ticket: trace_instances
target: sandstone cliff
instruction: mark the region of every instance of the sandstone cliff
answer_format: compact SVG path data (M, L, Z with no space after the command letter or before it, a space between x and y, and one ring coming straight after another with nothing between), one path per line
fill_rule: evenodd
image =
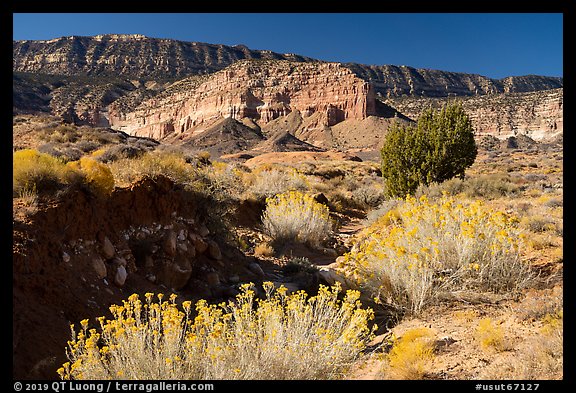
M345 65L361 78L370 82L378 94L384 97L395 97L406 96L429 97L466 96L500 93L526 92L559 88L563 87L563 78L539 76L534 75L509 77L498 80L475 74L458 73L438 70L418 69L412 67L388 65L372 66L349 63Z
M266 50L253 50L241 45L231 46L145 37L141 35L128 35L108 34L91 37L72 36L40 41L13 41L13 71L63 75L90 75L154 79L176 79L191 75L204 75L223 69L239 60L247 59L289 60L299 62L319 62L309 57L293 54L281 54ZM366 65L350 63L345 65L361 78L373 84L375 91L385 97L406 95L434 97L490 94L501 92L522 92L560 88L563 84L562 78L531 75L510 77L498 80L479 75L390 65Z
M91 37L77 36L62 37L50 40L27 41L13 41L13 71L66 75L75 75L79 74L94 75L124 76L166 79L215 72L241 59L280 59L296 61L310 61L310 58L293 54L281 54L265 50L252 50L244 46L231 46L145 37L141 35L106 34Z
M193 83L179 82L183 89L171 88L172 94L163 94L142 103L129 113L113 104L109 108L109 120L112 127L130 134L161 139L173 133L199 133L219 119L229 117L236 119L250 118L262 125L294 111L299 111L303 119L315 119L308 123L307 130L336 124L347 119L362 119L376 112L374 92L369 84L357 77L348 69L336 63L300 63L284 61L242 61L212 75L203 81Z
M474 97L460 97L464 110L468 113L479 136L488 134L501 138L523 134L537 140L552 138L563 132L563 88L550 90L522 93L505 93ZM423 110L430 107L437 108L441 107L449 99L443 98L429 99L409 97L402 98L390 98L385 101L415 121Z

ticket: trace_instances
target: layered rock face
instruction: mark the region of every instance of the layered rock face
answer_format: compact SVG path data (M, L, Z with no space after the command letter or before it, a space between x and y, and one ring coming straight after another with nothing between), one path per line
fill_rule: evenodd
M405 96L430 97L470 96L500 93L510 93L525 92L561 88L563 84L563 78L530 75L526 76L514 76L498 80L475 74L458 73L439 70L419 69L406 66L383 65L379 66L371 65L372 66L350 63L345 65L361 78L372 83L376 92L383 97L396 97Z
M39 73L58 75L90 75L154 79L180 78L192 75L202 75L221 70L237 61L247 59L286 60L300 62L319 62L315 59L295 54L281 54L266 50L253 50L241 45L231 46L153 38L137 35L106 34L91 37L73 36L56 38L51 40L23 41L13 41L13 70L17 72ZM345 65L361 78L372 83L376 92L385 97L407 95L433 97L478 95L502 92L522 92L560 88L563 82L561 78L530 75L506 78L498 80L479 75L390 65L366 65L350 63Z
M13 71L65 75L75 75L79 74L90 75L126 76L145 78L170 78L209 73L220 70L239 60L246 59L273 59L297 61L308 61L313 59L293 54L281 54L265 50L252 50L244 46L231 46L153 38L137 35L106 34L91 37L75 36L63 37L50 40L27 41L13 41Z
M478 135L492 135L501 139L522 134L537 140L552 138L563 132L563 88L524 93L496 94L474 97L467 97L461 98L463 107L470 117ZM406 97L407 98L391 98L387 100L388 104L393 106L412 119L417 119L424 109L431 107L440 108L448 99L430 99Z
M314 117L315 121L309 128L331 126L348 119L363 119L376 113L375 96L370 84L354 75L350 70L336 63L299 63L284 61L241 61L194 84L180 83L182 89L172 88L169 94L163 94L142 103L129 113L112 104L109 109L109 120L112 127L130 134L161 139L173 133L179 134L191 131L199 132L220 119L228 117L236 119L250 118L263 125L279 117L287 115L293 111L299 111L304 119Z

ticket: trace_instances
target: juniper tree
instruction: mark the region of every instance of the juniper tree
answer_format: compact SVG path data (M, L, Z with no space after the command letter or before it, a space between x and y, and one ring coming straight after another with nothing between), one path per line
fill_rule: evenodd
M431 108L424 111L419 117L416 125L403 126L395 122L388 131L381 151L382 163L382 173L390 196L404 196L408 194L413 194L420 184L428 185L433 182L439 183L457 176L464 179L465 169L472 165L477 155L477 149L474 138L474 133L470 119L459 103L444 105L438 112Z

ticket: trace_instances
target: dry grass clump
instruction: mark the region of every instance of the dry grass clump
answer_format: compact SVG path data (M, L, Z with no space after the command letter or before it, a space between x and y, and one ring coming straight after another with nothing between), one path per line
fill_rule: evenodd
M312 196L296 191L289 191L271 198L268 198L266 208L262 216L262 222L264 230L273 240L276 244L280 244L292 241L308 244L312 246L319 246L331 235L333 224L329 216L329 210L326 206L315 201Z
M510 175L494 174L482 174L461 180L463 179L454 178L441 183L432 183L427 186L423 185L419 186L415 193L416 198L425 195L432 199L440 197L445 193L454 196L462 194L470 198L496 199L502 197L509 197L517 195L521 188L513 180Z
M174 182L186 185L194 183L198 178L198 173L195 167L186 161L182 154L157 151L144 153L142 156L130 159L120 159L108 164L118 185L126 186L136 181L145 176L154 177L161 175L171 178Z
M31 215L35 214L38 210L38 204L39 198L38 193L34 185L21 189L18 196L20 203L24 210L23 211L25 215Z
M499 293L518 290L529 285L534 275L527 264L520 260L519 232L516 218L505 213L488 208L480 201L470 202L460 202L450 197L445 197L431 204L425 196L418 199L408 196L404 202L384 215L364 231L362 236L341 264L340 269L355 280L360 286L384 302L416 315L442 292L466 290L490 291Z
M541 321L541 327L536 335L526 340L523 346L517 350L513 357L504 363L497 363L486 368L479 378L486 379L501 380L505 379L522 380L554 380L563 379L563 313L560 311L555 313L546 315Z
M79 161L71 162L66 165L80 172L84 175L84 181L91 189L95 194L104 195L108 195L113 191L115 183L114 178L110 169L107 165L101 163L90 157L82 157Z
M38 192L53 190L57 189L60 185L68 184L71 180L72 169L66 166L63 161L44 153L31 149L26 149L14 152L13 157L13 196L17 197L27 190L35 190Z
M305 177L293 168L283 167L271 167L265 165L256 169L252 172L253 178L248 188L248 192L258 198L266 198L289 191L304 191L308 189L308 183Z
M271 257L274 255L275 251L273 247L268 243L267 242L263 242L261 243L260 243L254 247L254 253L256 256Z
M511 349L510 343L506 340L504 330L501 325L493 322L491 318L483 318L478 323L476 330L476 335L475 337L483 350L493 349L499 352Z
M153 301L153 294L147 293L143 303L135 293L121 306L111 306L113 319L98 318L100 329L88 329L89 320L82 320L79 333L72 328L73 337L67 352L69 360L58 371L62 379L254 379L330 379L341 378L372 337L372 331L367 325L374 315L371 309L361 309L358 291L348 291L342 300L338 300L340 287L329 288L321 286L317 296L309 297L302 291L288 295L284 286L276 290L271 282L263 283L265 299L256 299L253 283L244 285L235 300L211 306L204 300L197 301L194 312L190 301L182 302L182 309L175 303L176 295L171 295L168 301L163 301L163 295L158 295L158 302Z
M405 332L399 339L393 341L393 345L386 357L387 362L384 370L386 379L417 380L422 379L429 370L434 356L434 335L430 329L426 328L415 328Z
M198 170L199 174L207 179L211 193L219 195L227 198L238 199L246 190L247 179L250 175L249 169L241 165L235 164L229 164L222 162L215 161L207 164L203 164L199 165Z
M111 171L107 166L89 157L83 157L79 160L66 163L59 159L35 150L26 149L15 152L13 156L13 190L14 196L22 196L33 192L37 196L39 192L54 191L69 184L86 184L95 195L109 195L114 187L114 179Z

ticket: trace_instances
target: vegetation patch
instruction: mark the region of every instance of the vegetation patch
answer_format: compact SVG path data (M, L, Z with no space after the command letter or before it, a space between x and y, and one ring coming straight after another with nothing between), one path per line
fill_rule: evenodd
M481 201L469 202L459 202L451 197L445 197L432 204L425 196L418 199L409 197L401 204L388 212L364 231L363 237L345 257L340 268L357 282L360 287L377 297L382 302L393 305L410 313L417 314L444 291L474 290L500 292L516 291L529 285L534 275L527 264L521 261L518 222L516 218L505 213L485 207Z
M81 329L77 332L72 324L72 335L67 352L69 360L57 371L62 379L296 379L341 379L372 337L372 330L368 325L373 316L372 310L361 308L358 291L347 291L342 300L338 300L340 286L329 287L321 286L317 296L309 297L302 291L288 295L285 287L275 288L271 282L263 284L265 299L256 299L254 285L248 284L241 287L242 292L232 301L213 306L202 300L197 302L194 310L190 301L184 301L181 307L176 304L176 295L172 294L167 302L160 293L156 302L153 294L147 293L143 302L135 293L120 305L110 307L114 319L98 318L99 329L88 327L89 320L81 320Z
M262 222L264 230L273 240L276 243L280 244L292 241L308 244L312 246L319 246L331 235L333 224L330 218L328 207L315 201L312 196L296 191L289 191L267 199L267 205L262 217Z

